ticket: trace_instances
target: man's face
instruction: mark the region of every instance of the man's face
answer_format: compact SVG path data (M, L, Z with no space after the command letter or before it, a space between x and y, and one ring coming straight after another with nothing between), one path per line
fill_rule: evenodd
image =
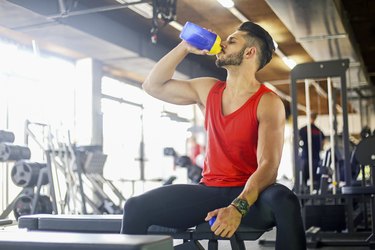
M223 48L222 52L217 55L217 58L215 64L219 67L223 67L232 65L235 66L241 65L246 47L246 42L243 35L243 32L239 31L236 31L228 37L226 41L222 42L222 46Z

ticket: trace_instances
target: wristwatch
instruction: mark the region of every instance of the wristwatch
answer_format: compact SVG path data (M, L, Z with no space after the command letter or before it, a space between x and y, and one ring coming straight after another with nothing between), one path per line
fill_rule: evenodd
M242 217L244 217L248 212L250 206L249 205L246 199L237 198L233 200L231 204L233 206L241 213Z

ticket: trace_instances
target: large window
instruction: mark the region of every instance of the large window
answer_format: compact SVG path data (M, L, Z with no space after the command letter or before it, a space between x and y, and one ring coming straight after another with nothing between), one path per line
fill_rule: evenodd
M74 111L75 67L73 63L52 57L41 56L21 48L14 44L6 43L0 39L0 129L12 131L15 135L15 140L14 144L20 145L24 145L24 128L26 120L50 125L56 128L64 127L66 129L73 129L74 125ZM15 186L10 179L10 171L13 166L12 162L8 163L0 163L0 175L1 187L0 198L1 212L19 192L21 188ZM31 160L39 162L43 160L38 145L31 143L29 146L31 150Z
M103 125L103 141L104 150L108 157L104 172L105 177L116 181L123 180L139 180L141 175L140 150L142 146L144 150L144 160L145 172L144 176L146 180L161 179L165 179L172 175L180 176L177 181L186 182L186 173L182 170L173 168L173 162L171 157L165 157L163 154L163 147L174 147L177 152L181 154L186 154L186 139L188 135L187 129L191 126L191 121L193 117L193 106L183 106L167 104L145 94L141 88L106 77L102 79L102 92L106 97L102 99ZM171 118L170 114L174 114L178 115ZM150 181L145 184L150 184L154 182ZM142 143L142 131L143 133L143 144Z

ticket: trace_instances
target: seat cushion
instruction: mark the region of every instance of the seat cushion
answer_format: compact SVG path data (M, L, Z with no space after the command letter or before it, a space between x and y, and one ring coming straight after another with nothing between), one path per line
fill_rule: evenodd
M108 234L102 235L87 233L48 232L40 231L5 231L0 233L0 250L21 250L25 249L32 250L67 250L95 250L99 249L114 250L147 250L151 249L156 250L173 250L173 242L171 236L151 235L135 235L113 234Z
M121 228L122 215L62 215L40 214L35 215L31 215L21 216L19 219L19 228L26 228L30 230L58 231L78 232L97 233L119 233Z

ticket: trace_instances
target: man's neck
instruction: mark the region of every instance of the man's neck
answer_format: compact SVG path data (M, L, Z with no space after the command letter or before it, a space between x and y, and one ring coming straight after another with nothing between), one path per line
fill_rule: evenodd
M253 92L259 88L260 84L260 82L256 79L254 74L248 71L241 72L240 68L237 69L239 70L227 70L227 80L226 78L227 87L226 85L227 90L233 94L240 93L249 92Z

